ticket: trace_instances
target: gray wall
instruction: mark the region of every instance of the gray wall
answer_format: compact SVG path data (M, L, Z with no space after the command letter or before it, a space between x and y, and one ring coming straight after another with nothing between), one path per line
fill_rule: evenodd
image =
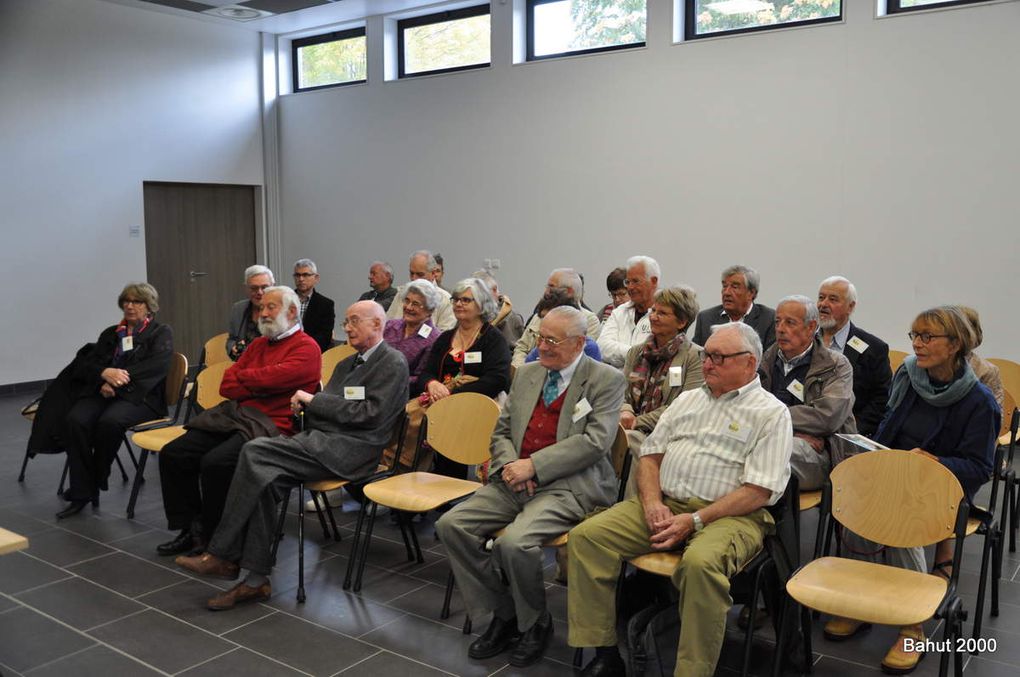
M125 282L146 278L144 229L137 238L129 238L129 227L143 225L142 183L146 180L262 184L259 91L259 37L252 32L94 0L0 0L0 229L5 237L0 253L0 286L5 290L0 306L6 326L0 346L0 384L50 378L72 357L75 349L121 317L115 300Z
M875 19L872 1L848 0L845 23L673 45L671 0L650 0L649 46L642 50L510 66L510 4L493 3L495 62L491 69L385 83L377 66L366 85L285 96L280 100L283 244L287 260L310 254L319 261L324 291L342 306L366 288L368 261L380 257L392 261L402 282L408 252L427 245L447 256L449 281L466 274L488 257L501 258L500 282L526 315L552 267L572 264L587 275L589 305L604 304L604 275L631 254L648 253L661 260L666 283L685 282L699 290L703 308L718 303L718 273L734 261L758 267L763 277L761 300L771 305L787 293L815 294L819 280L836 272L854 279L861 293L856 321L903 350L913 314L932 304L963 301L979 308L985 324L984 355L1020 358L1015 294L1018 224L1020 3L1010 2ZM372 18L368 33L381 32L381 19ZM377 44L369 67L382 58Z

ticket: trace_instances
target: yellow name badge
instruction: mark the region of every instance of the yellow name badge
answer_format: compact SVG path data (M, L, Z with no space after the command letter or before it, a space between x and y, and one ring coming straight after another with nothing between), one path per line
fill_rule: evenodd
M121 348L122 352L127 352L133 350L133 336L129 335L122 337Z
M417 332L419 336L427 339L431 334L432 332L432 327L426 324L422 324Z
M795 379L787 386L787 390L795 396L800 402L804 402L804 387L802 383Z
M852 348L859 353L863 353L869 348L869 344L859 338L860 337L855 336L848 340L847 345Z
M472 352L464 352L464 363L469 364L482 363L482 351L474 351Z
M683 386L683 366L669 367L669 386L670 388Z
M344 389L344 399L349 400L365 400L365 388L362 386L346 386Z
M723 434L729 437L734 438L742 442L746 442L750 433L750 429L741 425L734 421L732 421L723 427Z

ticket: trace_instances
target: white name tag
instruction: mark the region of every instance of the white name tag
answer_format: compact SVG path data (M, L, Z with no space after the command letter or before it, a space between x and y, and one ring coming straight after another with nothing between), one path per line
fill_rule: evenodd
M742 426L735 421L731 421L730 423L724 425L722 432L726 436L734 438L742 442L746 442L748 440L750 429Z
M683 366L669 367L669 387L680 387L683 383Z
M122 352L127 352L133 350L133 336L129 335L122 337L121 348Z
M848 340L847 345L852 348L859 353L863 353L869 348L869 344L859 338L860 337L855 336Z
M593 410L589 402L586 398L582 398L575 406L573 411L572 420L575 423L579 421Z
M464 352L464 363L469 364L482 363L482 351L474 351L472 352Z
M422 338L427 338L431 335L432 331L432 327L426 324L422 324L417 332L419 336L424 337Z
M787 386L787 390L795 396L799 401L804 402L804 387L802 383L795 379Z
M365 400L365 388L362 386L346 386L344 389L344 399L349 400Z

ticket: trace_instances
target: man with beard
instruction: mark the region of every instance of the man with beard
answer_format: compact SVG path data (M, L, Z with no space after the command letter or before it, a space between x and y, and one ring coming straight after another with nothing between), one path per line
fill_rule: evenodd
M290 403L291 397L299 390L316 391L321 374L321 355L318 344L302 330L298 318L300 302L296 293L286 286L264 289L260 305L258 326L260 334L225 373L219 391L227 401L192 418L183 436L165 446L159 455L163 502L170 529L179 530L177 538L156 547L160 555L180 554L202 546L219 522L241 448L246 441L263 436L291 435L295 432Z

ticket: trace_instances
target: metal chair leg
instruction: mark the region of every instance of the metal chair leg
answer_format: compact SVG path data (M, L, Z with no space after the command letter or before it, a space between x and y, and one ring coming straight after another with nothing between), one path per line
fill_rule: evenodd
M134 511L138 495L142 482L144 482L144 471L150 451L141 448L134 480L127 508L127 517L132 520L134 516Z
M320 497L325 500L324 492L309 491L315 510L319 522L323 532L324 539L328 540L330 535L326 521L323 513L324 509L320 507L319 499Z
M271 552L271 560L275 562L279 544L283 537L283 532L285 521L287 506L292 492L288 489L286 494L282 500Z
M453 589L455 582L454 576L452 570L451 570L448 576L444 598L443 606L441 612L440 618L446 620L450 615L450 608Z
M25 477L26 470L29 459L33 457L33 456L26 447L26 450L21 468L19 475L17 479L18 482L23 482Z
M361 588L366 560L377 512L378 504L373 501L372 508L364 537L364 543L362 543L360 561L358 567L357 577L354 584L354 592L359 592Z
M329 502L328 497L324 491L321 497L325 508L326 514L328 517L330 525L332 529L332 534L334 541L339 542L341 541L341 536L338 530L333 511L333 507ZM326 538L329 539L329 534L326 534Z
M343 584L342 589L346 590L350 589L354 570L360 546L362 530L367 509L367 505L368 501L366 499L362 504L359 510L355 531L349 555L348 565Z
M299 564L298 579L297 602L304 603L306 598L304 587L304 543L305 539L304 528L304 483L298 483L298 542L299 547L298 556Z
M62 496L64 492L65 484L68 475L69 469L69 461L67 460L65 454L65 463L63 469L58 487L57 495Z
M120 472L122 476L122 482L126 483L128 480L128 476L122 463L119 456L119 453L116 453L114 458L119 468Z

